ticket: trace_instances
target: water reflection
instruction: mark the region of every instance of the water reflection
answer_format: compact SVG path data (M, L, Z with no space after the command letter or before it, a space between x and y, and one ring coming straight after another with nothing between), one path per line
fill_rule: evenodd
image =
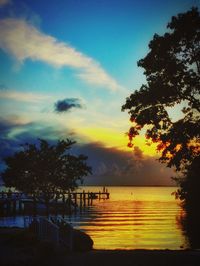
M81 212L66 217L67 221L71 223L75 227L80 229L88 233L94 241L94 248L99 249L176 249L189 248L188 240L192 240L194 235L189 238L186 236L189 231L188 227L186 227L186 223L182 223L182 209L178 203L171 194L176 189L169 187L109 187L110 196L110 200L94 200L93 205ZM93 191L99 191L100 188L92 187L83 189ZM0 225L2 225L2 221L0 218Z
M110 200L97 202L87 212L82 214L76 222L71 216L71 221L74 225L88 233L94 239L94 247L98 249L138 249L142 248L151 249L175 249L188 248L186 238L182 231L180 226L176 219L176 215L180 215L181 208L170 194L175 188L161 188L127 187L119 188L115 187L109 189L111 194Z

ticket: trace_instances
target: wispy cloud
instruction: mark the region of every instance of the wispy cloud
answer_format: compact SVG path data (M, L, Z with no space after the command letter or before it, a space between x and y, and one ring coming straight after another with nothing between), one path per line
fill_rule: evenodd
M37 103L42 102L46 100L50 100L51 98L51 96L40 94L28 92L22 92L10 90L0 90L0 98L3 99L9 99L11 100L24 102L31 103Z
M73 47L63 42L60 42L55 38L40 31L34 26L22 19L7 18L0 21L0 48L6 52L10 54L20 62L22 62L28 59L42 61L55 67L70 67L78 70L77 76L88 83L99 86L103 87L112 91L123 90L123 87L118 84L116 80L109 75L102 67L100 63L78 51Z
M1 136L6 133L10 131L14 128L20 126L24 126L22 125L26 124L23 120L16 116L14 116L7 118L6 119L1 116L0 117L0 129L1 133L0 136Z
M55 111L59 113L66 112L70 111L72 108L81 108L83 107L79 99L77 98L65 98L67 99L59 100L55 103Z
M11 1L9 0L0 0L0 8L6 5L11 3Z

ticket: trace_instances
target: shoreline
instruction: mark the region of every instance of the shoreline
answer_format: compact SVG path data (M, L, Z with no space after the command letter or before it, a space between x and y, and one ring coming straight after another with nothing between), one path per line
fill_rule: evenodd
M6 259L2 257L2 248L0 254L1 255L0 262L1 266L6 266L10 265L15 266L26 266L24 265L31 266L45 265L52 266L93 266L142 266L180 266L200 266L200 251L188 251L184 250L179 251L163 250L94 250L87 252L79 253L81 252L56 252L45 254L36 254L31 252L26 249L25 251L16 252L15 250L3 250L10 259Z
M126 250L122 249L110 250L95 249L85 252L70 252L65 248L56 248L52 245L50 243L40 242L34 238L31 234L24 234L25 230L16 227L14 228L0 228L0 265L3 266L26 266L35 266L39 265L58 266L110 266L152 266L200 266L200 250L193 250L189 249L183 250L172 250L166 249L162 250L158 249L136 249Z

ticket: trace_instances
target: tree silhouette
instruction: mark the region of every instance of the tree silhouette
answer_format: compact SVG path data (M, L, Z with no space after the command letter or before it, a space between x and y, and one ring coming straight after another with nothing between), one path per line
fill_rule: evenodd
M54 198L56 195L65 193L75 189L78 181L82 181L84 176L86 176L91 173L91 168L86 163L87 157L83 155L76 156L69 153L70 148L76 142L69 140L58 141L56 145L51 145L45 140L39 138L39 145L33 144L26 144L22 146L23 150L16 153L12 156L5 158L4 160L8 168L1 174L6 186L10 187L14 187L18 190L33 195L34 199L42 196L48 208L50 199Z
M193 170L199 160L200 152L200 93L200 15L197 8L192 8L191 10L173 17L167 27L169 30L162 36L155 34L149 45L149 53L142 59L138 62L138 66L143 67L147 82L141 86L140 90L136 91L127 98L125 103L122 107L122 111L128 110L133 125L130 129L128 134L130 140L129 145L131 148L133 139L142 132L145 132L146 137L149 142L157 143L157 148L161 153L160 161L166 163L170 167L174 167L183 174L183 178L178 180L180 187L176 195L186 202L186 204L191 204L192 200L187 195L195 193L195 184L194 179L198 179L199 173ZM169 117L169 110L178 105L182 105L182 117L175 121ZM198 192L195 197L195 202L200 204L200 188L198 185ZM190 181L192 176L193 181Z

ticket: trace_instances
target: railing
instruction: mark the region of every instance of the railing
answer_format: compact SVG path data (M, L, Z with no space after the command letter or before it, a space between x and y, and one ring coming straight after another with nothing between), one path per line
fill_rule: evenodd
M29 228L30 224L32 223L34 219L37 221L37 218L36 217L24 216L24 228Z
M32 227L34 231L37 235L39 240L44 241L49 241L53 243L57 246L60 244L61 245L67 247L71 252L73 249L73 227L69 224L67 224L67 230L63 232L60 230L59 223L67 223L61 218L55 218L35 217L24 217L24 227L27 228Z
M41 217L40 219L39 217L38 232L38 236L40 240L45 240L53 242L55 245L59 245L59 227L46 218Z

